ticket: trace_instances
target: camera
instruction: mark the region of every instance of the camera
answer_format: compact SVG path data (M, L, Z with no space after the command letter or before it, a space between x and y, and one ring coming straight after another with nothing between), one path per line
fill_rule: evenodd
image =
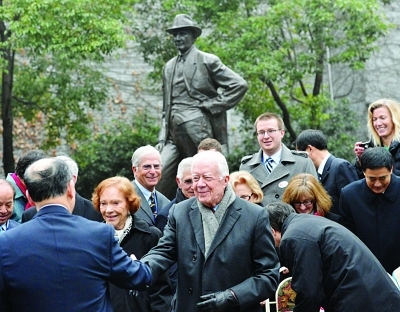
M371 141L367 141L367 142L360 143L359 146L365 148L363 149L368 149L366 148L370 147L371 143Z

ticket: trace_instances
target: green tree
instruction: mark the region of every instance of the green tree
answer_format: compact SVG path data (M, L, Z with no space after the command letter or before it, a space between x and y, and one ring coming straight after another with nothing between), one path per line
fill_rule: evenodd
M127 123L123 123L119 120L115 120L105 127L104 132L94 135L90 140L82 141L72 157L79 165L79 175L76 187L78 192L83 196L87 198L91 198L92 193L97 184L107 178L118 175L133 179L133 175L131 167L131 158L134 151L139 147L149 144L154 146L157 142L157 138L159 129L154 119L146 114L141 114L134 117L132 121Z
M96 69L95 62L101 62L105 56L119 47L123 47L128 35L124 28L131 6L128 0L105 1L79 0L1 0L0 5L0 43L1 96L3 131L3 164L5 173L14 171L13 142L13 117L22 116L29 121L35 121L38 112L44 113L44 136L46 140L44 147L56 146L63 138L70 143L89 134L87 127L91 119L87 108L98 108L104 101L107 90L104 77Z
M153 10L149 10L149 1L139 1L137 8L144 20L140 25L141 34L136 33L142 52L148 61L156 67L153 77L160 77L161 66L176 53L171 47L170 37L156 30L169 28L175 14L188 12L203 26L205 35L196 40L198 47L205 51L209 51L217 55L229 66L241 74L249 82L249 91L237 108L244 115L244 121L254 121L259 114L266 111L277 112L283 117L288 134L287 141L294 142L297 133L305 128L327 130L333 126L329 124L334 118L336 131L349 130L348 115L343 115L343 109L349 112L345 105L345 101L338 99L331 100L324 80L327 64L342 64L353 69L361 69L376 47L376 40L386 34L390 26L382 12L380 0L234 0L226 1L214 0L180 1L164 0L152 2ZM327 49L329 49L331 57L327 60Z

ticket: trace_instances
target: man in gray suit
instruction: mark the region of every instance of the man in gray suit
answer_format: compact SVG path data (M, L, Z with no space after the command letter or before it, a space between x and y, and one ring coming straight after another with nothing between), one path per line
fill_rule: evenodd
M282 195L291 178L300 173L309 173L313 175L317 178L317 173L313 163L308 157L306 153L289 150L282 142L285 133L283 120L279 115L272 113L264 113L257 118L254 125L258 141L261 148L257 153L242 158L240 169L250 172L259 183L264 193L264 198L262 204L266 205L272 202L281 200Z
M202 32L201 28L195 25L189 15L180 14L175 17L172 27L166 30L172 35L179 54L167 62L163 69L163 107L162 126L157 147L161 152L161 157L164 167L163 175L157 189L170 199L175 196L176 186L174 182L179 162L184 158L191 157L196 154L199 143L206 138L214 138L222 144L227 144L227 120L226 111L237 105L246 93L247 89L247 82L237 74L223 64L217 56L200 51L193 45Z
M225 158L221 153L213 151L205 151L193 157L192 170L193 188L196 196L172 206L169 218L162 237L157 246L141 259L150 266L155 280L177 261L178 267L177 300L176 312L196 311L263 312L260 302L274 295L277 286L279 265L266 210L259 206L243 200L236 196L229 182L229 169Z
M134 176L134 181L132 182L135 187L137 193L141 199L141 204L140 208L136 213L137 216L146 221L149 225L154 225L159 211L170 202L164 195L154 189L162 176L162 168L163 168L159 151L155 148L149 145L140 147L133 153L131 161L132 161L132 169Z

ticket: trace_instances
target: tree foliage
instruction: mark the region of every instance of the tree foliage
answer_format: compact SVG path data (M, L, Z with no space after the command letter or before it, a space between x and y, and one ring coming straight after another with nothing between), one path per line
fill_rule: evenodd
M327 88L326 73L327 63L345 65L353 69L361 69L376 47L376 40L386 34L391 27L383 14L378 0L200 0L192 1L186 0L143 1L136 5L141 17L137 35L141 51L149 62L156 67L153 77L160 77L161 66L176 53L171 44L170 37L158 30L169 28L176 13L189 13L202 26L205 34L196 41L200 49L216 54L230 67L243 76L249 84L249 90L237 109L244 115L244 121L254 121L259 114L266 111L277 112L283 117L288 134L287 141L293 142L298 132L306 128L320 129L324 131L355 131L356 123L348 121L353 114L346 105L347 102L333 96L333 102ZM342 144L347 144L348 134L331 136L340 140ZM330 52L330 60L327 59L327 48ZM150 6L156 9L150 10Z
M69 143L88 134L87 126L92 119L88 113L87 108L96 108L104 103L107 90L105 78L96 70L95 62L101 62L106 55L123 46L129 35L124 29L132 3L127 0L106 1L76 0L5 0L0 2L0 66L2 83L1 96L3 131L3 163L5 172L12 172L14 168L13 147L13 117L22 116L29 121L33 122L40 111L44 115L44 136L46 140L44 148L57 145L63 137Z
M91 198L91 194L98 183L107 178L118 175L127 177L132 180L133 176L131 166L131 158L134 151L139 147L149 144L154 146L157 142L159 128L156 124L155 120L146 114L135 116L131 123L123 123L119 120L115 120L109 125L105 127L104 132L96 135L89 140L81 142L73 157L79 166L79 175L76 187L77 191L83 196L87 198Z

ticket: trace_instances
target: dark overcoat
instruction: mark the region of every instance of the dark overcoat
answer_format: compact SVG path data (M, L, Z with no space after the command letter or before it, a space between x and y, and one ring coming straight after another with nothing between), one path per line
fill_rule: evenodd
M155 278L166 271L173 263L178 262L177 305L176 312L196 311L196 305L200 300L200 296L232 288L241 306L229 312L243 311L252 312L263 312L260 302L267 298L272 297L277 287L279 265L277 255L275 250L267 212L264 208L240 199L236 197L235 201L228 207L209 249L208 257L205 257L205 246L201 214L195 197L175 205L171 208L167 225L158 245L149 252L142 260L150 265Z
M282 228L282 237L280 245L280 253L282 265L287 267L292 275L292 288L297 292L295 312L319 312L321 306L328 312L400 311L400 292L377 259L365 245L353 234L341 225L326 219L304 214L292 214L285 221Z

